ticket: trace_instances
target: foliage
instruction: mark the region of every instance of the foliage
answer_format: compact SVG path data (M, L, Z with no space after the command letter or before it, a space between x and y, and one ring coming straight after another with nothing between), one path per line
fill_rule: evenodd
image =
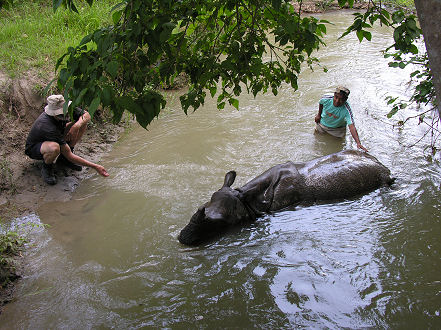
M421 52L417 45L422 43L422 31L417 23L417 18L409 7L403 6L389 11L382 5L381 1L377 2L370 0L371 5L364 14L356 12L354 22L344 33L342 37L352 32L355 32L360 41L364 39L371 40L371 33L365 29L371 28L374 23L378 21L387 26L393 27L393 34L394 42L389 48L385 50L384 56L392 59L388 66L403 69L410 65L415 69L410 75L411 83L413 87L413 93L408 101L401 100L396 97L387 96L387 103L393 107L386 117L390 118L396 114L400 110L407 108L410 104L414 104L418 107L436 104L436 98L432 75L429 68L429 59L425 50ZM409 119L418 118L419 124L425 124L429 127L424 136L430 133L432 138L430 147L433 155L437 150L435 144L441 134L438 129L439 117L432 107L427 110L422 111L416 116L411 116L404 120L399 120L397 124L402 127ZM400 5L406 5L410 1L398 1Z
M11 7L13 3L14 0L0 0L0 9L4 8L7 9Z
M14 271L14 257L20 254L25 243L28 241L16 231L7 231L3 233L0 225L0 288L7 284L10 280L10 276Z
M326 31L325 22L311 17L301 18L288 0L250 0L246 1L192 0L173 1L169 0L126 0L115 6L112 15L114 25L99 29L85 37L77 47L71 47L57 63L57 68L61 68L57 82L60 89L64 90L65 98L73 101L69 111L76 106L86 106L92 116L100 104L111 109L114 122L118 122L125 110L133 113L141 126L146 127L158 114L165 105L165 101L157 88L170 84L179 74L185 74L189 80L189 89L180 99L182 107L186 113L191 106L195 110L203 104L208 90L212 97L217 96L217 108L222 109L228 103L238 109L239 103L235 97L244 90L255 95L269 91L276 95L278 89L283 82L289 83L293 88L297 89L297 76L304 61L310 66L317 60L310 55L323 43L321 38ZM72 6L74 0L54 1L54 8L60 4Z
M6 158L7 157L3 157L3 160L0 161L0 192L7 190L11 191L11 193L15 193L16 191L16 187L13 181L13 173L9 163Z

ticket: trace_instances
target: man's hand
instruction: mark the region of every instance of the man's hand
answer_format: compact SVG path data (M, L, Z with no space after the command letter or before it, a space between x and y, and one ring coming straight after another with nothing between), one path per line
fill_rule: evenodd
M321 117L318 113L315 117L315 121L317 124L320 123Z
M95 168L95 169L100 175L104 177L108 177L109 175L109 174L103 166L97 164Z
M69 144L65 144L60 147L61 149L61 153L65 156L67 160L76 164L89 167L95 169L100 175L104 177L108 177L110 175L109 174L104 167L98 164L96 164L85 159L79 156L72 153L70 147L67 145Z
M363 146L359 143L357 145L358 148L364 150L366 152L368 152L368 150Z
M362 145L361 144L358 134L357 130L356 129L354 124L349 124L351 125L348 125L350 132L353 138L357 144L357 147L360 149L365 150L363 151L368 152L368 150Z

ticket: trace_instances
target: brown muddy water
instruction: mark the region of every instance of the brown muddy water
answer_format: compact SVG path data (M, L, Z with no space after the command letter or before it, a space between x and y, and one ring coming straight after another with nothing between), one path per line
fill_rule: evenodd
M329 27L328 47L318 54L322 62L330 71L326 74L318 69L313 72L307 70L301 75L299 91L294 92L286 85L277 96L240 97L240 112L233 109L218 111L210 99L202 109L186 117L179 108L176 96L170 95L168 111L146 131L138 127L121 140L103 162L112 175L107 179L94 175L82 183L69 202L45 204L35 216L16 221L33 221L51 225L32 234L32 245L26 253L27 266L13 302L7 305L0 319L1 329L176 328L439 328L441 324L441 238L440 213L441 203L439 163L428 161L421 147L407 147L420 137L424 128L413 123L401 130L393 129L385 115L388 111L385 95L407 95L408 71L389 69L380 52L391 43L389 32L378 27L373 41L359 44L354 35L335 42L352 19L350 14L332 13L322 17L337 24ZM337 202L304 206L260 218L256 222L197 248L188 248L178 243L177 236L193 214L222 184L225 173L233 169L237 170L236 188L275 164L291 160L298 162L356 146L349 135L342 141L313 135L314 121L320 96L340 83L351 88L350 100L362 143L389 168L397 179L391 188L383 187L364 196Z

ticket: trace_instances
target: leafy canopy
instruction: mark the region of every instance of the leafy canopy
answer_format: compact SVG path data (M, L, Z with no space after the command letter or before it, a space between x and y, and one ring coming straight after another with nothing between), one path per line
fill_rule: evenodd
M304 62L311 66L316 60L311 53L324 43L321 38L326 32L326 22L312 17L301 17L288 0L127 0L116 5L111 12L114 25L102 28L85 37L76 48L71 47L57 62L57 70L61 68L57 83L65 98L74 101L70 109L76 106L86 106L92 116L100 104L111 109L114 122L119 122L124 111L134 114L139 124L145 127L157 116L166 103L158 88L169 86L178 75L185 74L189 80L189 89L180 99L185 114L191 106L195 110L203 104L207 93L217 97L217 108L222 109L227 103L237 108L239 103L236 97L244 90L255 95L269 91L275 94L284 81L297 90L297 76ZM53 0L54 11L61 5L76 10L73 0Z

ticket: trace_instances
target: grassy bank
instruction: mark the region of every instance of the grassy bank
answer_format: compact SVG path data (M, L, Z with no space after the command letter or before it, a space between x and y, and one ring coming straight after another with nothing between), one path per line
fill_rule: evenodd
M413 8L415 7L414 2L414 0L383 0L382 3L382 4L387 5L400 6L404 7ZM377 2L379 2L378 0Z
M80 42L83 36L106 24L110 24L111 20L110 10L119 0L95 0L93 6L89 7L85 1L79 1L80 5L78 6L79 14L60 7L54 14L51 0L25 0L15 2L13 7L8 10L2 9L0 19L0 67L3 72L12 78L19 76L30 70L42 78L47 78L53 71L56 61L66 50L70 46L74 46ZM382 0L383 4L399 6L414 7L414 0ZM317 0L315 2L331 3L333 1ZM310 1L304 0L304 4Z
M65 53L68 47L77 45L85 35L104 25L111 22L110 10L118 0L104 0L96 1L90 8L84 0L78 8L79 14L60 8L54 13L52 7L52 1L44 0L26 1L15 2L14 6L8 10L2 9L0 19L0 67L3 72L13 78L21 75L26 72L31 71L46 79L53 71L55 63L59 57Z

